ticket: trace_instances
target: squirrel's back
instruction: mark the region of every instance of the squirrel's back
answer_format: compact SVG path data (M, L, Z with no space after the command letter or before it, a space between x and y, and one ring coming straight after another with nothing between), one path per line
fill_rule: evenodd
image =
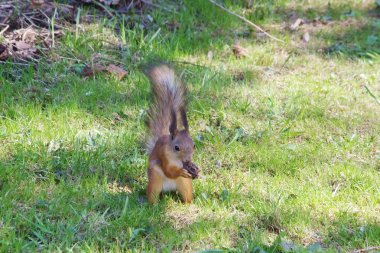
M146 145L147 150L149 155L151 153L158 139L162 136L169 135L169 127L173 117L181 117L181 111L185 111L186 101L186 89L182 82L176 75L174 70L166 64L153 65L147 69L146 74L150 81L153 95L153 99L148 112L148 119L147 123L149 130L149 134Z

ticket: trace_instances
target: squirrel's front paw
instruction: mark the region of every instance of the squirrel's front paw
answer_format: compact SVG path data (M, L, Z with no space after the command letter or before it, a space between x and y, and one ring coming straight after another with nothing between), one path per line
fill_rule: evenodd
M187 178L192 178L192 175L190 174L189 173L187 170L183 169L181 171L181 176Z

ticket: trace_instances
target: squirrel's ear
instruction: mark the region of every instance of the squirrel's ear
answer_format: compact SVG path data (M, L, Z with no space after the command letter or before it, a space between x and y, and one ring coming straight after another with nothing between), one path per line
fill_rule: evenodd
M169 131L173 139L175 137L178 131L177 128L177 119L176 114L174 110L172 110L171 115L171 122L169 127Z
M181 107L180 111L181 117L182 122L183 126L187 132L189 132L189 128L187 118L186 112L184 107Z

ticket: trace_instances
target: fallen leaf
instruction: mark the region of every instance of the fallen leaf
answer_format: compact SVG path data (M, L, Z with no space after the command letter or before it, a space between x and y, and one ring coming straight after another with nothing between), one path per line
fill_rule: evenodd
M115 65L111 64L106 67L102 65L98 64L94 64L91 66L87 65L83 68L82 73L81 75L84 77L92 76L97 73L106 71L109 73L114 75L120 80L126 75L129 73L125 70Z
M31 48L31 45L28 44L22 41L17 41L13 43L14 45L14 47L13 47L15 51L20 51L27 50Z
M35 86L31 86L29 87L25 89L24 88L24 92L29 93L35 93L39 91L39 89Z
M9 52L7 46L6 46L2 44L0 44L0 60L4 60L8 58L9 56Z
M122 121L122 118L118 113L114 112L116 113L112 113L113 118L113 122L114 124L118 122Z
M103 66L98 64L95 64L91 66L86 65L82 71L82 73L81 75L85 77L92 76L96 73L101 72L106 70L107 69Z
M238 72L234 74L233 77L235 81L243 81L245 78L244 72Z
M232 48L233 52L237 58L244 57L248 57L249 53L248 55L248 50L242 47L238 44L235 44Z
M26 42L32 45L36 41L37 33L34 29L30 28L26 29L22 29L24 30L22 36L22 41Z
M115 65L111 64L107 66L106 69L109 73L116 75L116 77L120 80L126 75L129 73L125 70Z
M12 54L17 58L31 58L29 59L35 58L37 50L37 49L33 47L29 44L22 41L13 41L9 44L11 44L11 46L10 50L12 50Z
M173 31L178 29L180 26L179 22L177 20L173 20L173 21L166 22L166 26L169 31Z
M305 23L303 19L299 18L289 27L290 29L290 30L294 31L298 29L299 26Z
M308 43L310 40L310 36L308 32L307 32L303 34L301 38L303 42Z
M122 185L116 182L112 182L114 183L109 183L107 186L109 192L114 194L123 193L132 193L132 191L128 185Z

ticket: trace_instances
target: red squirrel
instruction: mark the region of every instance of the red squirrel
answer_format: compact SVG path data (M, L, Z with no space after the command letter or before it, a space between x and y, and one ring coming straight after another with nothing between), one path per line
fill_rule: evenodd
M173 191L178 191L184 203L191 203L193 198L192 174L183 167L192 161L192 156L195 148L195 144L190 136L188 123L186 113L186 87L176 75L173 69L164 63L147 68L146 74L150 80L153 96L153 100L148 111L148 116L147 125L149 130L149 134L146 146L149 157L148 164L148 176L147 195L148 201L152 204L156 204L159 200L160 192Z

